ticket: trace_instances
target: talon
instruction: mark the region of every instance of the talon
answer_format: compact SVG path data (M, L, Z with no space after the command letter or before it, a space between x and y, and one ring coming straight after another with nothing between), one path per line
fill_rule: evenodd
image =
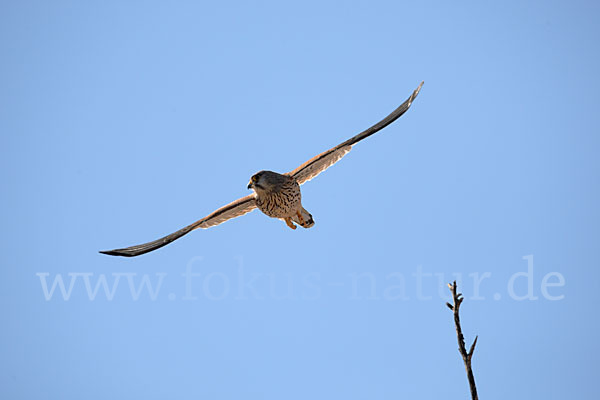
M297 214L298 220L300 225L304 226L305 224L304 218L302 216L300 211L296 211L296 216Z
M290 217L288 217L284 218L285 221L287 226L295 230L297 228L295 224L292 221Z

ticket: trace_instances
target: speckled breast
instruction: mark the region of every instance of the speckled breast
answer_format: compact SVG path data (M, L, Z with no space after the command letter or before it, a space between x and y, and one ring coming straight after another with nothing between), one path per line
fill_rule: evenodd
M258 196L256 200L257 207L265 214L270 217L277 218L283 218L292 216L301 207L301 196L300 187L296 180L291 180L281 186L280 190L276 191L268 192Z

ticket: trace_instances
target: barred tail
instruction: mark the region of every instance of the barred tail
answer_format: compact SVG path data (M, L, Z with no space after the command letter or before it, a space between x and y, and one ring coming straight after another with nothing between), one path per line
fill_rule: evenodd
M292 219L295 223L305 228L309 228L313 226L314 225L314 221L312 216L308 211L303 208L302 207L301 214L303 219L304 224L302 224L297 215L293 215Z

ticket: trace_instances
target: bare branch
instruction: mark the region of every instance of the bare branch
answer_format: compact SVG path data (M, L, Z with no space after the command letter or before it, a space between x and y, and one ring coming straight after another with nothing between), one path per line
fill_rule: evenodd
M460 306L463 300L461 293L457 293L457 285L455 280L452 284L448 284L449 289L451 290L454 305L447 303L445 304L453 311L459 349L459 351L464 361L470 388L472 400L478 400L478 396L473 373L471 366L471 360L477 341L477 335L476 337L468 352L467 352L460 322L459 311Z
M472 344L468 353L468 356L469 360L471 359L477 342L478 336L476 336Z

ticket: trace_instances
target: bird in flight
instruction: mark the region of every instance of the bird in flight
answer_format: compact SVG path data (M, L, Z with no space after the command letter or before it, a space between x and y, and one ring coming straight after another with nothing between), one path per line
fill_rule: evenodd
M270 171L261 171L252 176L248 185L248 189L252 189L253 193L218 209L209 215L173 233L154 241L125 248L103 251L99 253L116 256L132 257L144 254L160 248L196 229L201 228L206 229L247 213L257 208L270 217L281 219L292 229L296 229L296 224L306 228L311 228L315 224L312 215L302 207L300 185L312 179L337 162L352 149L353 145L383 129L401 116L407 111L418 94L424 82L415 89L409 98L384 119L364 131L336 146L312 158L292 171L282 174Z

